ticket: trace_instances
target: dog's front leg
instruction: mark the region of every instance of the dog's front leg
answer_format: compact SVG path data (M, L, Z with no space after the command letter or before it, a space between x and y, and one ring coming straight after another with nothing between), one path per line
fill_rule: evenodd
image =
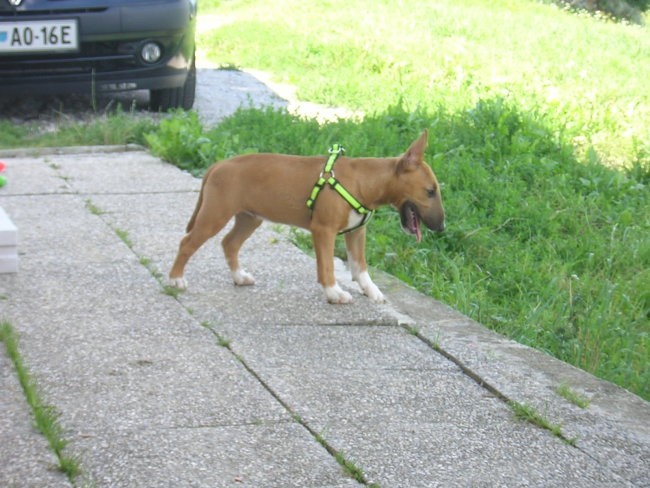
M352 302L352 296L341 288L336 281L334 273L334 248L336 232L326 227L316 227L311 229L314 248L316 253L318 281L322 286L328 302L336 304L348 303Z
M385 302L385 297L371 279L367 269L367 265L365 257L365 238L366 234L365 227L361 227L355 231L345 234L345 239L349 266L353 280L357 282L361 288L364 294L377 303L381 303Z

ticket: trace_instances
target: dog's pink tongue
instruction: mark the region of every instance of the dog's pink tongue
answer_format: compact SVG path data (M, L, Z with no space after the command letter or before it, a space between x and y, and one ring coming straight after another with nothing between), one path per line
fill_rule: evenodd
M415 233L417 242L420 243L421 241L422 236L421 233L420 223L418 218L417 217L414 221Z

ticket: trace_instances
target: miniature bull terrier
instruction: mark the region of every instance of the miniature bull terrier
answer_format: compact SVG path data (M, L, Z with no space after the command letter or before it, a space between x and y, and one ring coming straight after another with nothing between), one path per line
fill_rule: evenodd
M178 253L169 275L171 285L184 290L187 286L184 271L185 265L198 248L215 235L234 217L234 225L222 241L222 247L235 285L253 285L255 281L252 275L240 267L238 255L243 242L266 220L307 229L311 232L316 258L318 280L328 302L339 304L352 302L352 296L337 284L334 272L334 247L337 234L344 234L351 274L365 295L375 302L385 302L383 294L370 278L365 256L365 223L374 210L383 205L390 205L399 211L402 228L421 241L421 222L432 231L442 231L446 223L439 184L431 168L423 159L427 141L427 130L400 156L384 158L367 157L349 158L342 155L344 150L336 144L330 151L329 158L266 153L242 155L213 164L204 175L196 207L180 243Z

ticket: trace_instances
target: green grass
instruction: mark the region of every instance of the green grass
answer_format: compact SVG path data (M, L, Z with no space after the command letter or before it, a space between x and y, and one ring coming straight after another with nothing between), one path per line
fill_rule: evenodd
M42 126L39 122L18 124L5 120L0 120L0 149L27 147L55 147L81 145L104 145L133 143L142 145L144 134L154 129L157 124L150 119L138 116L132 112L126 112L119 109L114 112L100 116L86 122L77 122L62 116L56 123L57 127L56 131L44 131Z
M480 100L501 97L512 98L523 111L542 110L554 123L553 131L565 133L584 154L593 146L600 158L614 164L626 164L648 155L650 135L650 63L645 62L650 54L650 37L648 27L623 25L574 14L530 0L444 0L440 1L414 0L399 2L372 0L337 0L305 2L298 0L251 1L216 2L219 7L211 10L219 22L205 22L216 27L202 30L200 37L203 56L218 64L264 70L274 74L277 81L295 85L299 99L370 112L383 111L401 100L407 106L435 110L441 105L453 111L472 109ZM203 11L209 10L214 1L202 4Z
M58 469L67 475L71 481L81 473L79 461L74 457L68 455L64 452L67 442L63 435L63 431L58 422L58 415L55 409L44 401L31 374L20 353L18 335L10 323L5 321L0 324L0 342L3 342L9 359L12 361L27 402L32 410L36 427L47 440L59 463Z
M100 216L104 214L105 212L94 204L91 199L86 199L85 202L85 206L91 213L92 214L96 216Z
M228 339L221 336L218 336L217 341L218 341L218 345L225 348L230 349L232 341L231 339Z

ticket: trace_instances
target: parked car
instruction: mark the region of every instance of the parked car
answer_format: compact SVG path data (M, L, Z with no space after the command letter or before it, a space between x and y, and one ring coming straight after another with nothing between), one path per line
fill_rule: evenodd
M0 0L0 92L5 96L32 94L77 93L94 95L113 92L145 89L150 91L150 107L157 111L180 107L187 110L194 104L196 81L195 52L195 32L197 0Z

